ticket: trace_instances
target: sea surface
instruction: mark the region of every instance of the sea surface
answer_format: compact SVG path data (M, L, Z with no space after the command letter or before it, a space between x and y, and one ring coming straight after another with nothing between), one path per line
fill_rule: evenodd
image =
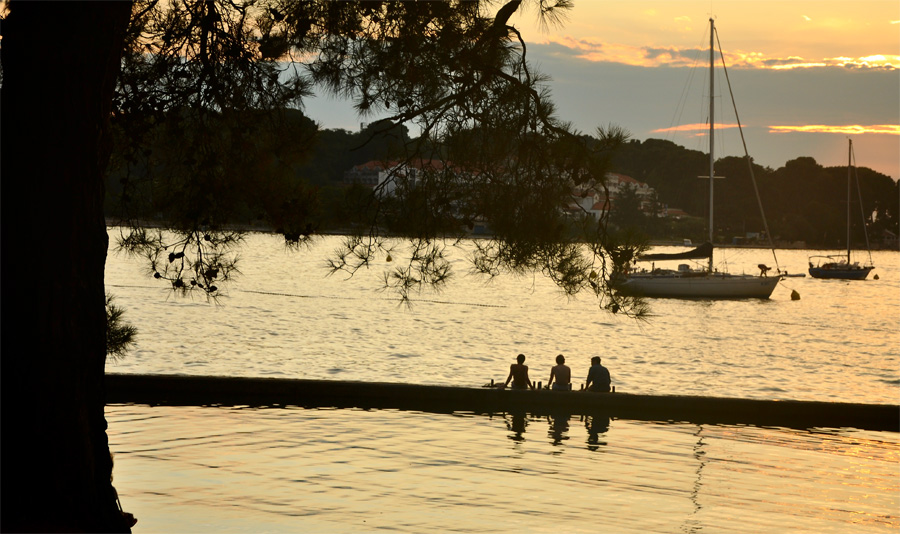
M897 433L825 428L804 430L560 416L449 414L386 410L108 405L109 441L116 458L115 483L125 509L139 517L134 532L597 532L897 532L900 528L900 437ZM647 322L605 313L589 295L567 298L542 276L484 279L467 273L466 250L451 253L456 276L443 292L415 294L409 307L381 286L385 270L402 264L402 249L353 276L327 273L326 262L341 241L329 236L298 252L286 250L279 236L252 233L241 250L240 277L222 287L218 302L176 296L163 284L147 276L143 261L109 250L106 285L138 332L138 345L121 361L108 363L106 372L276 377L477 386L504 379L518 352L526 354L532 380L546 381L556 354L565 354L577 388L584 379L592 356L601 356L620 392L897 404L900 400L900 252L872 252L876 268L866 282L787 277L768 300L710 301L655 299ZM732 272L758 272L757 263L776 264L771 250L733 248L717 251L717 263ZM777 250L777 265L791 273L805 273L808 255L823 251Z

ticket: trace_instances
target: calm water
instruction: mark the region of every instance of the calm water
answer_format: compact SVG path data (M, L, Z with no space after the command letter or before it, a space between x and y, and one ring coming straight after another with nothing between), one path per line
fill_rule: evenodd
M589 420L561 417L446 415L392 411L109 406L110 444L116 455L116 484L126 509L138 515L137 532L254 532L465 531L758 532L897 532L900 524L900 439L896 434L840 429L805 431L771 428ZM873 253L879 280L848 282L788 278L767 301L720 302L653 300L653 318L645 324L603 313L589 297L569 301L542 278L484 280L466 275L461 254L457 278L443 294L423 294L407 309L390 294L378 292L381 266L351 278L325 276L324 259L339 243L332 237L301 254L286 252L277 236L252 235L242 253L242 275L217 305L175 298L161 285L145 277L141 263L110 253L106 283L139 331L139 345L123 362L108 364L108 372L292 377L470 385L503 379L516 353L526 353L533 378L546 382L555 354L566 354L576 382L583 380L591 356L602 355L619 391L887 403L900 403L900 252ZM756 272L756 263L774 264L769 250L724 250L730 271ZM779 264L791 272L805 272L807 251L778 251ZM792 288L802 299L790 300Z

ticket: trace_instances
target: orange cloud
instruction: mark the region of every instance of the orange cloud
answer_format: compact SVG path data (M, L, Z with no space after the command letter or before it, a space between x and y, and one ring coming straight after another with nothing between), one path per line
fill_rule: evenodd
M859 58L845 57L825 58L819 61L814 62L806 61L801 58L791 57L781 63L774 63L762 66L778 70L798 68L821 67L825 66L840 67L855 69L879 69L894 70L900 68L900 56L896 55L889 55L877 54Z
M689 124L672 127L653 130L652 133L686 132L699 132L704 133L709 131L709 123L695 123L693 124ZM738 128L738 124L716 124L716 129Z
M769 126L769 133L787 133L791 132L814 133L834 133L848 135L875 134L900 135L900 125L870 125L866 126L858 125L843 125L839 126L821 125L803 125L801 126Z
M707 50L694 48L638 46L616 43L601 42L593 39L577 39L570 37L557 38L552 36L542 41L566 47L575 57L594 62L615 62L634 66L653 67L686 67L695 66L700 59L705 60ZM728 67L782 70L789 69L821 67L839 67L855 69L879 69L894 70L900 68L900 55L875 54L862 57L840 57L813 59L795 56L781 57L768 56L759 52L732 51L724 53Z

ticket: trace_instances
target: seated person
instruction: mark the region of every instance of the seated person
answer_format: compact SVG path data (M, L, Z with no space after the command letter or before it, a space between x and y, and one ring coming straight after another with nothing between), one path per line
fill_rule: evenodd
M517 363L511 364L509 376L507 378L504 387L506 387L512 379L512 387L516 389L526 389L532 387L532 384L528 376L528 366L524 365L525 358L524 354L519 354L517 357Z
M608 369L601 364L601 358L596 356L591 358L591 366L587 377L586 386L586 390L596 392L609 392L610 388L611 378Z
M571 377L571 369L566 365L564 356L561 354L556 357L557 365L551 368L550 377L548 383L548 388L565 391L571 390L571 385L570 381ZM555 378L556 383L553 382Z

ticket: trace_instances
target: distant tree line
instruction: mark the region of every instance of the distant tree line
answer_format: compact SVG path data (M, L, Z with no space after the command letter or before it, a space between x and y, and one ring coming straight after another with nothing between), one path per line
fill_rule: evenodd
M370 188L344 183L344 173L353 167L371 161L390 161L400 155L403 146L410 142L408 128L375 122L354 133L344 129L317 129L316 125L298 110L285 111L298 143L310 142L313 148L297 152L289 139L278 138L250 153L239 154L239 158L249 159L243 180L232 189L240 193L230 205L236 210L228 216L235 225L267 225L280 232L290 229L292 219L304 221L304 231L341 231L358 218L357 210L372 195ZM641 201L634 189L625 188L617 197L609 220L616 228L635 230L652 239L707 239L708 182L696 178L706 173L707 154L660 139L628 140L613 156L611 169L654 187L653 209L677 208L691 215L680 219L655 217L640 209ZM776 169L752 164L772 238L781 243L805 242L810 247L839 248L846 246L847 166L824 167L810 157L799 157ZM745 158L729 156L716 161L716 175L726 177L715 184L715 239L721 243L765 230ZM854 182L851 209L852 241L863 245L862 213L868 214L868 237L876 247L886 230L897 234L900 194L896 180L862 166L857 169L863 201L861 212ZM148 220L172 217L185 211L164 194L147 197L139 210ZM124 190L116 179L109 180L107 206L114 216ZM251 199L278 199L279 205L255 211ZM275 161L290 167L290 172L273 173L266 170ZM160 143L156 164L162 165L169 147ZM302 206L303 214L291 213ZM160 192L173 190L162 186Z
M238 125L245 133L242 142L218 154L218 164L233 170L218 177L214 199L217 209L202 208L219 223L266 227L278 232L296 236L342 228L354 218L352 207L358 206L370 191L346 187L341 183L344 172L357 164L399 156L403 143L409 140L407 128L375 123L354 133L341 129L321 129L298 109L234 112L227 122ZM142 148L141 158L134 157L124 134L115 138L123 143L114 147L108 172L105 206L108 217L178 225L196 217L200 208L191 208L191 204L204 203L213 196L200 191L190 180L194 174L184 175L185 161L194 164L196 153L184 153L184 138L203 135L194 124L176 117L154 124L147 137L153 141Z
M812 247L839 248L846 246L847 196L847 166L824 167L810 157L799 157L776 169L752 164L769 228L775 240L781 242L803 242ZM704 219L708 218L708 182L696 177L708 174L706 153L687 149L669 141L650 139L642 142L634 140L624 144L614 156L612 169L647 184L656 190L658 201ZM733 237L763 231L764 227L746 160L738 157L726 157L715 162L716 175L726 177L715 182L715 234L717 240L730 241ZM868 215L868 239L879 240L886 229L897 235L900 194L897 182L888 176L861 166L857 170L863 204L861 212L855 182L851 207L852 242L864 243L865 237L862 231L862 213ZM638 226L652 237L664 237L706 239L706 223L644 220Z

